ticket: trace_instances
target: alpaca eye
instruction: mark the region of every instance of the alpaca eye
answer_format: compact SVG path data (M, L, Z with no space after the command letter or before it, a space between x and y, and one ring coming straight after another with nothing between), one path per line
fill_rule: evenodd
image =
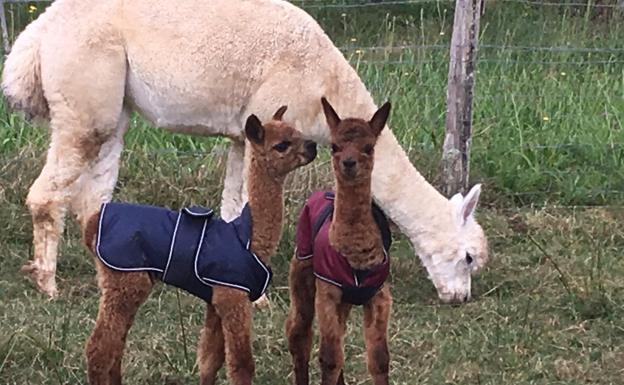
M331 148L332 154L339 152L340 152L340 149L337 145L333 144L332 143Z
M289 148L292 143L289 141L283 141L272 147L277 151L280 152L284 152Z
M365 146L364 151L367 155L371 155L373 151L374 147L373 146L369 144L370 145Z
M466 253L466 262L468 265L472 264L473 260L473 257L468 253Z

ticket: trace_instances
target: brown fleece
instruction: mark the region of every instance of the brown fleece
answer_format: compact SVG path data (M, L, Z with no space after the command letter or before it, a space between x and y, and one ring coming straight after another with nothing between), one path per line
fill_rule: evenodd
M316 287L313 272L312 260L305 260L301 261L293 257L290 264L289 279L290 307L285 327L288 340L288 345L292 358L295 376L295 384L300 385L309 384L309 364L313 338L312 326L315 312L314 302Z
M252 147L248 184L249 202L252 219L251 248L266 264L277 247L281 235L283 212L283 183L287 173L312 161L317 153L291 126L280 121L285 110L283 106L276 113L273 120L263 126L255 117L248 119L246 133ZM96 324L87 344L86 352L89 383L93 385L121 385L121 361L128 331L140 306L147 298L154 284L147 273L129 272L119 272L107 268L96 258L99 286L101 291L100 304ZM230 382L236 385L251 385L254 373L251 339L252 324L251 307L247 293L231 288L216 286L213 290L212 300L207 306L205 321L198 347L198 360L201 385L213 385L218 372L225 361ZM89 219L83 229L84 242L95 254L95 243L99 217L99 213ZM283 148L284 143L289 143L285 151L279 151L275 148Z
M346 258L353 269L368 269L383 262L384 255L382 239L372 213L371 176L374 163L374 146L378 136L385 125L390 106L386 104L380 108L369 122L359 119L340 119L329 103L323 97L322 104L331 131L332 149L332 162L336 184L336 192L333 217L329 234L331 245ZM316 312L321 339L319 357L321 369L321 385L344 385L343 373L344 355L343 350L346 322L352 305L342 302L342 289L314 277L313 273L312 260L301 261L294 257L291 262L289 279L291 304L286 325L289 347L293 362L296 385L309 385L308 371L312 338L312 322ZM364 307L364 332L367 352L368 368L375 385L387 385L389 381L389 355L387 341L387 329L392 300L389 288L385 285Z

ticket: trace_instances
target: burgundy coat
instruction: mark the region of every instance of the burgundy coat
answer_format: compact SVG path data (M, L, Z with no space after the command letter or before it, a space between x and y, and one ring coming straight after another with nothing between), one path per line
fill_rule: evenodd
M312 258L315 276L342 289L344 301L356 305L362 305L368 302L378 291L383 285L389 275L390 267L390 261L387 252L392 241L387 219L381 210L373 203L373 213L380 230L384 245L385 258L381 264L367 270L357 270L352 268L345 257L339 253L330 245L329 236L329 231L333 209L334 193L319 191L311 195L303 208L298 221L296 239L296 256L300 261Z

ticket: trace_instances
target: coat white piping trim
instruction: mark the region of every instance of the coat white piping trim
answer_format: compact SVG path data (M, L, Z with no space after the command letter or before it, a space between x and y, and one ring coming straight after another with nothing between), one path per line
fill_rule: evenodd
M193 216L200 216L198 217L207 216L214 213L212 209L210 209L206 212L197 212L193 211L189 208L183 208L184 211L189 214Z
M336 286L340 288L342 288L342 284L339 283L321 275L315 272L314 273L314 274L317 278L329 283Z
M246 248L253 256L258 264L262 267L266 274L266 278L265 283L262 290L262 294L264 294L270 282L270 273L266 266L259 258L254 252L249 249L250 245L250 239L248 239L246 246Z
M178 228L181 217L181 211L180 211L177 218L176 223L172 237L168 258L162 278L163 283L164 282L167 274L170 263L172 256L176 238Z
M242 290L250 294L251 290L247 287L227 282L221 281L214 279L200 276L197 269L197 264L201 246L200 244L196 253L195 260L195 264L194 269L196 277L203 283L208 286L213 287L213 285L217 285L230 287ZM250 240L248 240L246 245L246 249L252 254L258 264L262 267L266 274L266 279L261 294L264 294L269 284L270 280L270 273L266 267L254 253L249 250ZM204 237L207 220L206 220L203 228L200 243Z
M303 260L307 260L313 258L314 254L310 254L305 256L299 257L301 256L296 256L297 259L303 261Z

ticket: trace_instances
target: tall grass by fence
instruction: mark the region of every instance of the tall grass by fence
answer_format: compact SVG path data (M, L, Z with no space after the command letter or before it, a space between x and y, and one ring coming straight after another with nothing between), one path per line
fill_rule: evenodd
M617 205L624 203L624 129L622 120L624 108L624 49L621 44L624 33L617 1L575 1L559 2L512 0L491 0L486 2L482 23L477 66L472 153L472 181L485 181L492 201L502 201L506 204ZM392 129L419 168L429 179L436 180L443 138L449 44L453 18L453 2L429 0L377 1L335 1L303 0L293 2L301 6L317 19L355 67L378 101L390 98L395 106L391 120ZM155 153L172 151L181 157L191 154L210 152L224 140L169 135L149 128L148 124L135 116L127 148ZM46 139L45 131L32 127L18 117L2 111L0 116L5 127L0 130L0 149L6 158L25 145L44 146ZM6 2L8 38L13 40L18 32L44 8L45 2Z

